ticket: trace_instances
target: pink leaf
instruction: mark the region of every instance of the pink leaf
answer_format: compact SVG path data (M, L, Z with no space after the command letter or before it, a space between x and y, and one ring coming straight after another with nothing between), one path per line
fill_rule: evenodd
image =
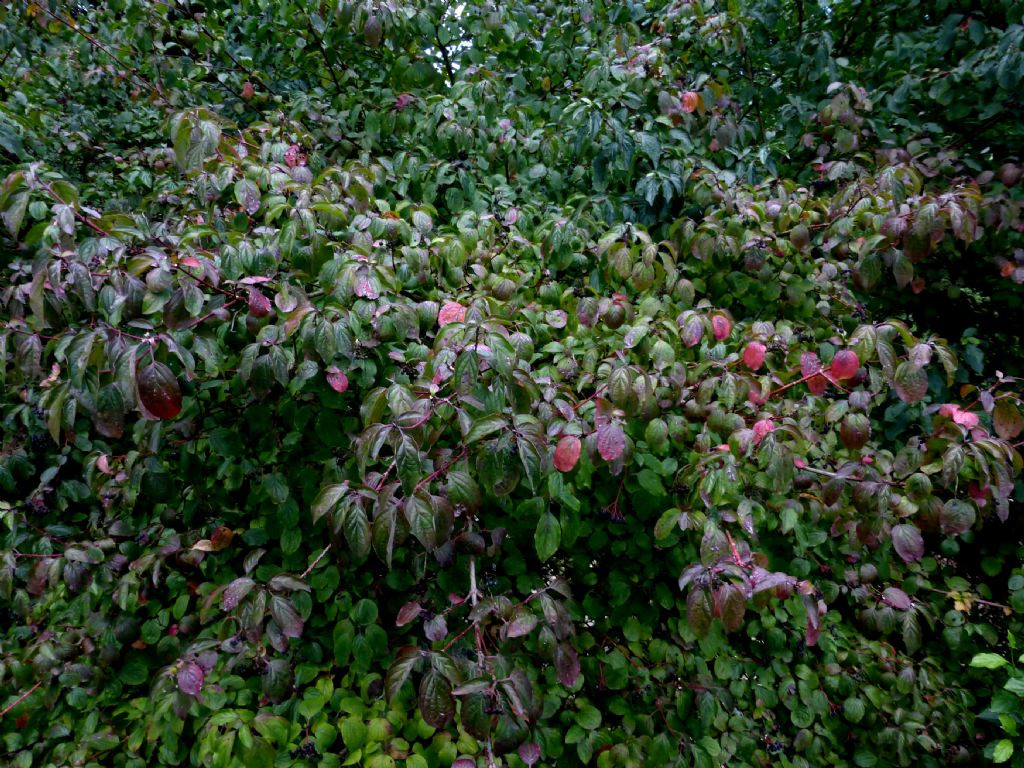
M753 428L754 436L754 443L759 444L765 436L774 430L774 422L770 419L762 419L754 424Z
M766 348L764 344L756 341L752 341L747 344L743 356L744 363L750 370L755 371L759 370L763 365L766 355Z
M335 391L339 393L343 393L348 389L349 381L345 373L336 367L332 366L327 369L327 381L330 387Z
M613 461L621 457L625 448L625 436L621 426L615 423L611 423L601 427L597 431L597 442L598 452L605 461Z
M450 323L459 322L463 322L466 314L466 308L456 302L448 302L439 310L438 321L439 325L443 326Z
M732 323L726 316L716 314L711 318L713 333L717 341L724 341L730 335L732 328Z
M571 435L566 435L561 438L555 450L554 459L554 466L561 472L570 472L576 465L580 457L582 444L578 437Z

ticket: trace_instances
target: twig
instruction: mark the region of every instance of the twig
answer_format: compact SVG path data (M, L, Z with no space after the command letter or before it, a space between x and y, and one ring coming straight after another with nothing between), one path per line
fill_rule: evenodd
M450 87L453 87L455 83L455 77L453 68L447 49L441 41L438 32L435 37L448 77Z
M10 705L0 712L0 717L3 717L16 707L26 699L44 683L39 681Z
M305 579L309 574L326 555L331 548L332 544L328 544L316 558L299 577L301 579Z
M417 484L414 491L435 479L446 471L452 466L466 456L469 449L463 446L462 451L447 463L433 472Z
M127 69L138 84L151 90L162 98L163 92L159 85L149 81L134 67L121 61L116 54L91 35L80 29L77 24L73 24L62 17L52 12L43 5L35 6L72 31L86 39L90 44L103 52L121 66Z
M334 65L328 57L326 48L325 48L322 37L318 34L310 21L309 28L320 50L322 57L327 65L328 70L335 87L336 95L341 97L342 90Z

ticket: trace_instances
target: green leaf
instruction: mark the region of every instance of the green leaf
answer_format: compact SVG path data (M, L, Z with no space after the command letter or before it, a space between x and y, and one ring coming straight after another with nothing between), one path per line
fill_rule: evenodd
M423 678L420 684L418 699L419 708L425 722L436 728L444 727L452 718L455 712L455 702L452 692L451 684L445 676L431 669Z
M602 719L600 711L596 708L589 705L585 705L576 713L575 718L576 723L586 730L595 730L600 726Z
M1014 744L1008 739L1000 739L995 745L992 758L995 763L1002 763L1008 761L1013 754L1014 750Z
M348 489L348 483L342 483L324 486L314 500L311 506L313 521L316 522L326 515L334 510L340 499L344 496Z
M971 659L970 666L987 669L996 669L1008 664L1005 658L994 653L990 653L986 652L977 654Z
M494 415L478 420L473 423L466 436L465 443L468 445L478 441L500 430L507 428L508 424L507 420L503 417Z
M348 504L343 506L338 520L338 524L344 535L350 550L356 562L364 560L369 553L371 545L370 524L365 512L359 504Z
M534 541L537 554L542 562L547 561L558 549L561 539L561 529L558 519L548 511L540 516L534 535Z

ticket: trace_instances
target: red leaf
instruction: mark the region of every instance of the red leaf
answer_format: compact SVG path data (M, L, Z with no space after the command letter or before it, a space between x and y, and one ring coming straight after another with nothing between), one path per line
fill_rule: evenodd
M801 374L806 377L821 370L821 364L820 360L816 354L812 352L803 352L800 359L801 367Z
M463 322L466 314L466 308L456 302L448 302L439 310L438 321L440 326L456 322Z
M332 366L327 369L327 381L330 387L335 391L339 393L343 393L349 388L349 381L345 373L335 366Z
M580 456L582 444L578 437L571 435L567 435L562 437L556 447L554 455L554 467L561 472L570 472L576 465Z
M248 301L249 313L256 318L262 318L268 315L271 310L271 302L259 289L254 286L250 286L248 293Z
M834 357L831 364L831 373L834 378L841 381L853 378L856 374L860 366L860 362L856 353L851 350L840 350Z
M730 335L732 328L732 322L725 316L716 314L711 318L713 332L716 340L721 341L725 339Z
M687 113L692 113L697 110L701 100L700 94L694 91L688 91L683 94L681 101L682 110Z
M774 422L770 419L762 419L755 423L753 427L754 437L754 443L759 444L765 436L774 430Z
M613 461L621 457L625 448L625 435L620 425L613 423L600 427L597 431L597 442L598 452L605 461Z
M979 416L971 411L964 410L957 404L948 403L942 405L939 410L940 415L948 417L955 423L970 429L976 427L979 423Z
M801 354L801 372L804 377L810 376L806 383L809 391L814 395L819 396L823 394L827 388L828 382L824 376L820 375L811 375L822 369L820 360L816 354L811 352L805 352Z
M396 620L396 626L400 627L405 625L416 619L422 612L422 607L417 601L410 601L403 605L398 612Z
M744 363L750 370L755 371L759 370L763 364L766 356L766 345L756 341L750 341L747 345L744 351L743 356Z
M175 418L182 410L182 394L177 380L170 368L159 362L152 362L139 372L137 378L137 391L140 404L145 415L156 420L166 420Z
M177 675L177 682L179 690L189 695L196 696L201 692L205 678L205 674L202 668L194 661L187 661L179 669Z

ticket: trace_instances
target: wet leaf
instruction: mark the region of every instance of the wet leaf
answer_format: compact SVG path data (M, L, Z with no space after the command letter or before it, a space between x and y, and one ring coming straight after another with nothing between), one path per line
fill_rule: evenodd
M171 370L162 363L154 361L142 368L137 375L137 391L140 407L146 417L158 420L167 420L176 418L182 410L182 393L177 379Z

